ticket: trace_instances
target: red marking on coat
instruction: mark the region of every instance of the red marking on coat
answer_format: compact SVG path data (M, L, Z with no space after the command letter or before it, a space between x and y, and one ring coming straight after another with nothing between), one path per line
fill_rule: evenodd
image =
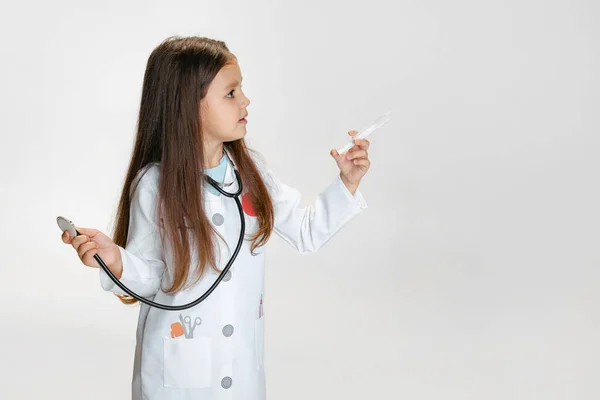
M263 310L263 306L262 295L261 293L261 298L259 308L259 318L261 318L263 314L262 312Z
M242 207L244 212L249 216L255 217L257 215L255 211L251 201L250 195L251 194L247 193L242 196Z

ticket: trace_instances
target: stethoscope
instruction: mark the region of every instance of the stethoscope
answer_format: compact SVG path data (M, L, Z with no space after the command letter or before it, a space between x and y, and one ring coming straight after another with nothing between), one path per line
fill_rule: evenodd
M224 152L235 173L238 185L238 190L234 193L229 193L223 190L220 186L230 186L233 182L226 184L221 184L213 179L209 175L204 175L207 181L218 191L223 195L235 199L240 216L241 226L239 239L236 247L228 263L219 276L209 289L200 297L194 301L183 305L176 306L160 304L139 296L121 283L109 269L98 254L94 254L94 258L109 276L113 282L129 295L141 302L153 307L165 310L174 311L182 310L190 308L198 304L207 298L215 289L227 273L237 256L243 243L245 232L245 220L242 205L239 196L243 190L242 181L235 165L229 156L228 152L224 148ZM77 236L81 234L74 227L72 222L63 217L58 217L57 222L59 226L63 231L67 229L75 230Z

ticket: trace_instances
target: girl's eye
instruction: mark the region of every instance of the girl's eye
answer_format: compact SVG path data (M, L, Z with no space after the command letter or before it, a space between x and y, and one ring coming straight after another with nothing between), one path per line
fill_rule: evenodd
M228 95L233 93L235 90L234 88L233 90L231 90L228 94ZM244 86L243 85L241 86L240 87L240 88Z

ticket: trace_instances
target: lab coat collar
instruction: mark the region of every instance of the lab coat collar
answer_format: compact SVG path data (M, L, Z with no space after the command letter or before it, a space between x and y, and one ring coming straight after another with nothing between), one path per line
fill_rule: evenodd
M222 189L228 192L232 193L236 192L239 188L234 170L230 161L228 160L231 159L234 163L235 161L226 148L224 151L229 157L226 162L227 163L224 178L224 182L227 183L233 182L233 184ZM227 200L234 201L233 199L223 195L219 193L219 195L213 193L209 189L204 192L207 193L207 200L212 202L216 202L221 201L223 197ZM205 181L205 185L209 185L211 184Z

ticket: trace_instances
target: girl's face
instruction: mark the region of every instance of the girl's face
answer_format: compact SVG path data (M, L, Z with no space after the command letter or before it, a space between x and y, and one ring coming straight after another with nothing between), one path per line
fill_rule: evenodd
M242 78L240 69L237 63L225 65L218 73L209 86L206 97L201 102L201 120L205 143L210 148L214 148L222 143L237 140L243 138L246 133L246 124L239 121L247 115L246 107L250 104L250 100L245 96L241 89L241 84Z

